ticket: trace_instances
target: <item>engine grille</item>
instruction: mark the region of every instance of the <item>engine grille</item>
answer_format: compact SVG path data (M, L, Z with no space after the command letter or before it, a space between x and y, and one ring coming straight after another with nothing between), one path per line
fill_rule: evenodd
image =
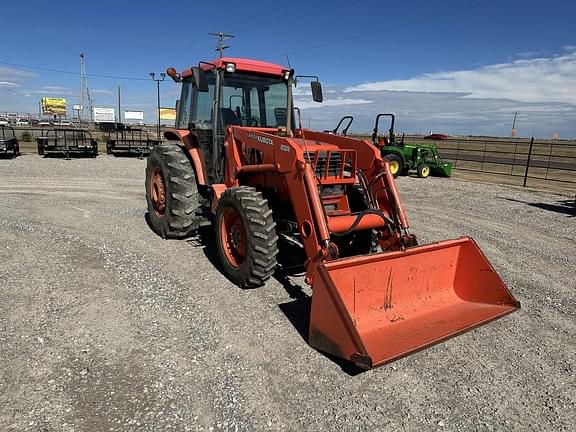
M320 179L341 179L352 178L354 177L356 157L356 152L351 150L342 150L338 151L328 151L306 152L304 154L306 161L312 164L316 177Z

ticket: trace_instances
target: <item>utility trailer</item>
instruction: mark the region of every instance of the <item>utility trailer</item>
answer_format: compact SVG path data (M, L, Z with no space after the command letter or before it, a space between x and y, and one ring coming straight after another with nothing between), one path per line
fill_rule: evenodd
M49 130L37 139L37 146L38 154L42 156L51 155L64 155L66 159L70 159L70 155L87 156L94 158L98 156L98 149L97 140L92 138L92 134L88 131L84 129L70 128L57 128Z
M119 123L114 131L109 131L108 138L106 145L106 150L107 154L122 155L136 154L141 158L146 155L150 154L154 147L162 142L160 141L162 140L150 138L149 133L147 130L140 128L135 128Z
M1 125L0 128L0 155L5 156L9 156L13 158L20 155L19 147L19 143L16 137L15 132L13 128L9 126L5 126Z

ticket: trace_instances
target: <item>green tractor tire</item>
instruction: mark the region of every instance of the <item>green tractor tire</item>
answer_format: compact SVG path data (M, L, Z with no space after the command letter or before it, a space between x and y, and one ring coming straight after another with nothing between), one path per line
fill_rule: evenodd
M428 165L424 164L419 164L417 168L418 177L423 178L427 178L430 174L430 168Z
M384 159L388 161L390 166L390 171L394 178L398 177L400 175L404 172L404 163L401 157L395 154L386 154L385 156L384 154Z

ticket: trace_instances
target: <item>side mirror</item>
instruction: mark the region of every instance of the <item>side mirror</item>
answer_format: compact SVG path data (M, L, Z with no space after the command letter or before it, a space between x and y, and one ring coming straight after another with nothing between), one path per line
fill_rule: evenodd
M313 81L309 84L311 84L311 88L313 99L313 101L318 102L323 102L323 97L321 83L318 81Z
M197 87L198 91L203 92L208 92L208 86L204 70L198 67L193 67L192 70L192 74L195 86Z

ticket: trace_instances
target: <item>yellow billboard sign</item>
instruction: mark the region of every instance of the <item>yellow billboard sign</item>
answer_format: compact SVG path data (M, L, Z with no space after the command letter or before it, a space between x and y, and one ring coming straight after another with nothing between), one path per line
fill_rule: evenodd
M47 114L62 115L66 115L66 99L62 98L53 98L43 97L41 100L42 109L43 113Z
M163 120L175 120L176 118L176 110L173 108L160 108L160 119Z

